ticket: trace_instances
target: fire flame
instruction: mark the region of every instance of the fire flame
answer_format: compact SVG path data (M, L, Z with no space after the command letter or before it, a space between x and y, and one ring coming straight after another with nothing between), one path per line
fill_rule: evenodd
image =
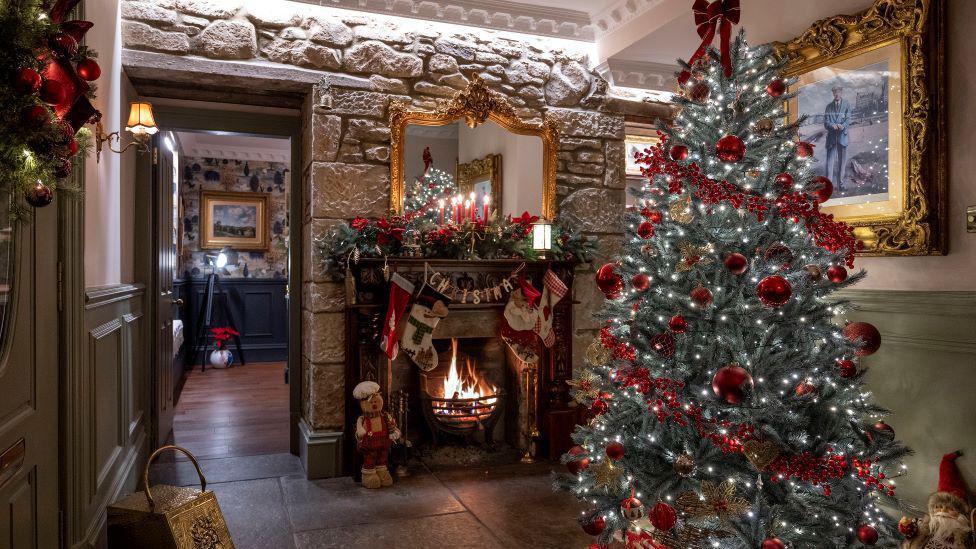
M475 362L469 358L465 358L464 368L459 370L457 363L457 340L452 338L452 353L450 367L448 374L443 381L443 391L442 396L446 398L461 399L481 398L485 396L497 394L497 388L478 376ZM493 403L494 399L486 400L485 403Z

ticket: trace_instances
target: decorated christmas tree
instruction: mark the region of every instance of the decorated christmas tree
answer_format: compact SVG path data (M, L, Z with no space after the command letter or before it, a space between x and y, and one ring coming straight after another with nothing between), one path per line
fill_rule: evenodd
M862 322L840 327L835 320L849 305L830 294L863 278L863 272L849 275L857 245L851 228L819 210L831 194L832 182L812 172L813 146L797 140L798 121L786 124L784 108L791 82L778 77L783 65L769 47L749 48L741 35L717 51L704 46L681 75L682 92L674 99L681 110L657 146L638 156L647 182L636 194L637 207L625 214L625 244L619 257L599 270L596 281L608 298L601 314L606 326L587 352L587 366L573 382L575 399L592 410L593 419L574 433L575 447L563 458L571 474L557 476L556 485L575 494L587 507L579 522L599 547L621 538L636 547L814 548L894 544L896 524L881 508L898 508L893 478L903 473L906 451L882 419L886 411L873 403L857 358L875 352L881 341L876 328Z
M407 186L404 202L404 211L408 213L416 212L431 221L437 219L439 211L448 206L445 202L458 193L457 186L452 176L442 170L432 167L433 159L427 146L423 152L424 172L423 176L415 180L413 184Z

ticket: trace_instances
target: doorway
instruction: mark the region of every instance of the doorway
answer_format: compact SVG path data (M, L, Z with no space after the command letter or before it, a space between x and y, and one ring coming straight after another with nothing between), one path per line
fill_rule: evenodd
M154 447L173 443L186 448L201 460L297 454L300 407L300 301L290 297L301 295L301 233L292 230L293 220L300 219L301 189L294 171L300 159L300 124L297 116L203 109L165 104L155 106L159 132L155 138L150 176L154 193L148 208L153 221L146 248L152 283L157 330L154 345Z

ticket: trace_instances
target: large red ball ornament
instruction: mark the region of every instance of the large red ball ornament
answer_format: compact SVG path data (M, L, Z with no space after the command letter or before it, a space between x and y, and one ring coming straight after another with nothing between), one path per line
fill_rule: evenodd
M34 105L29 107L24 108L21 113L22 121L27 125L34 128L40 127L46 122L50 120L50 111L42 105Z
M614 461L618 461L624 457L625 451L624 445L621 442L614 441L607 444L605 448L605 452L608 458L612 459Z
M864 322L852 322L844 327L842 331L845 338L859 347L856 353L859 356L865 356L873 354L880 348L881 340L880 332L872 324Z
M587 457L581 457L567 462L566 465L571 474L576 474L588 468L591 460ZM577 445L571 448L568 453L573 456L580 456L586 453L584 449L581 446Z
M873 441L875 436L882 440L891 440L895 438L895 433L892 427L883 421L877 421L871 428L871 430L867 431L869 438Z
M688 158L689 154L689 150L687 146L681 145L675 145L670 148L669 154L671 159L677 161L682 161Z
M582 523L582 528L585 533L592 536L599 536L604 530L606 525L605 520L602 516L598 515L592 519Z
M671 530L677 524L677 514L674 508L665 502L658 502L650 511L649 516L651 523L655 529L665 532Z
M772 275L764 278L759 282L756 292L758 298L766 307L780 307L788 302L792 294L792 287L788 280L781 276L777 275Z
M650 283L650 279L648 275L644 273L637 273L632 277L631 282L632 285L637 291L642 292L646 291L649 287Z
M797 151L797 156L801 158L806 158L814 156L814 145L808 142L801 141L797 143L796 149Z
M777 78L768 83L766 89L768 94L773 97L779 97L783 95L786 91L787 87L786 83L783 79Z
M615 263L607 263L600 267L596 275L596 283L598 287L605 295L609 299L614 299L618 297L623 288L623 281L621 276L615 272Z
M665 332L654 336L651 340L651 347L661 356L666 358L674 355L676 349L674 339L672 335Z
M93 81L98 79L101 74L101 69L97 62L91 58L86 58L78 63L76 69L79 77L87 81Z
M765 261L773 264L774 266L782 268L789 268L794 258L794 253L789 247L781 243L776 243L767 248L763 256Z
M814 196L817 202L820 203L826 202L831 197L833 190L833 183L829 178L822 176L816 176L810 185L810 191Z
M761 549L785 549L786 547L784 543L778 538L772 537L774 538L768 538L764 540L761 546Z
M704 308L710 306L713 300L712 294L708 289L703 286L698 286L691 291L689 295L693 303L699 307Z
M827 276L830 281L834 283L839 283L843 282L847 279L848 275L847 269L841 265L833 265L828 268L827 272Z
M62 32L54 34L50 44L52 48L61 56L68 57L75 55L78 51L79 45L77 40L69 34Z
M724 258L724 266L734 275L743 275L748 269L748 260L742 253L733 252Z
M865 545L872 546L876 544L879 538L879 534L875 528L869 525L861 525L857 530L856 534L859 541Z
M42 81L41 75L36 71L28 67L24 67L16 70L13 77L12 86L17 93L21 95L26 95L37 92L40 88Z
M711 92L710 86L705 81L699 81L691 87L688 92L690 98L697 103L704 103L710 98Z
M787 173L780 173L776 175L774 180L778 187L783 191L788 191L792 189L794 185L794 179L792 175Z
M26 190L24 194L25 199L32 207L39 208L47 206L53 202L54 198L54 194L51 188L38 181L34 186Z
M649 221L643 221L638 227L637 234L642 238L647 239L654 236L655 232L654 225Z
M608 410L608 405L606 401L599 399L595 399L590 408L591 412L595 415L600 415L604 413Z
M738 162L744 157L746 149L743 141L738 137L734 135L727 135L717 141L716 146L716 155L722 160L726 162Z
M716 395L727 403L735 405L741 403L754 385L753 379L750 373L738 365L733 364L719 369L713 377L712 385L713 391Z
M816 387L812 384L808 380L797 385L795 392L797 396L803 396L816 393Z
M45 80L41 86L39 95L42 101L51 105L60 105L65 99L65 92L63 84L61 82L54 80Z
M856 365L853 361L846 359L842 359L837 361L838 368L840 377L846 379L850 379L854 377L857 373L857 369Z
M652 210L648 208L643 208L640 213L642 217L643 217L653 224L657 224L661 223L663 217L661 212L658 210Z
M687 332L688 324L685 318L681 315L674 315L669 321L668 325L670 330L676 333L682 333Z

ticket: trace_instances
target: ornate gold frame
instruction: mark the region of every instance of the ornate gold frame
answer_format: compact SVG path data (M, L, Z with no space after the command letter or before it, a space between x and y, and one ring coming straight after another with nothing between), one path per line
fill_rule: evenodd
M394 100L390 106L391 148L390 179L390 210L397 214L402 212L404 195L404 165L403 156L405 131L408 124L428 126L441 126L463 119L469 127L473 128L490 119L512 133L540 137L543 142L543 171L541 216L551 220L556 215L555 194L559 133L556 123L546 116L541 124L528 122L519 117L515 110L502 95L489 89L478 74L472 74L467 88L458 92L451 101L440 103L433 112L410 109L410 104Z
M786 43L775 43L776 54L789 60L785 76L796 76L843 61L891 44L900 44L902 116L902 175L904 186L901 211L896 214L878 214L843 219L855 228L855 234L864 245L861 255L935 255L947 253L947 203L945 65L945 0L876 0L869 9L854 15L840 15L819 20L800 36Z
M269 227L269 194L263 193L216 191L202 190L200 194L200 223L198 231L200 249L219 249L225 246L229 246L236 250L267 250L270 242ZM217 237L212 234L211 213L211 204L216 201L235 202L250 204L257 206L256 225L257 233L253 239L242 240L229 237Z
M487 175L491 183L491 202L499 207L502 203L503 176L502 167L502 154L489 154L482 158L463 163L458 163L456 169L456 180L458 188L462 195L468 194L478 180L483 180Z

